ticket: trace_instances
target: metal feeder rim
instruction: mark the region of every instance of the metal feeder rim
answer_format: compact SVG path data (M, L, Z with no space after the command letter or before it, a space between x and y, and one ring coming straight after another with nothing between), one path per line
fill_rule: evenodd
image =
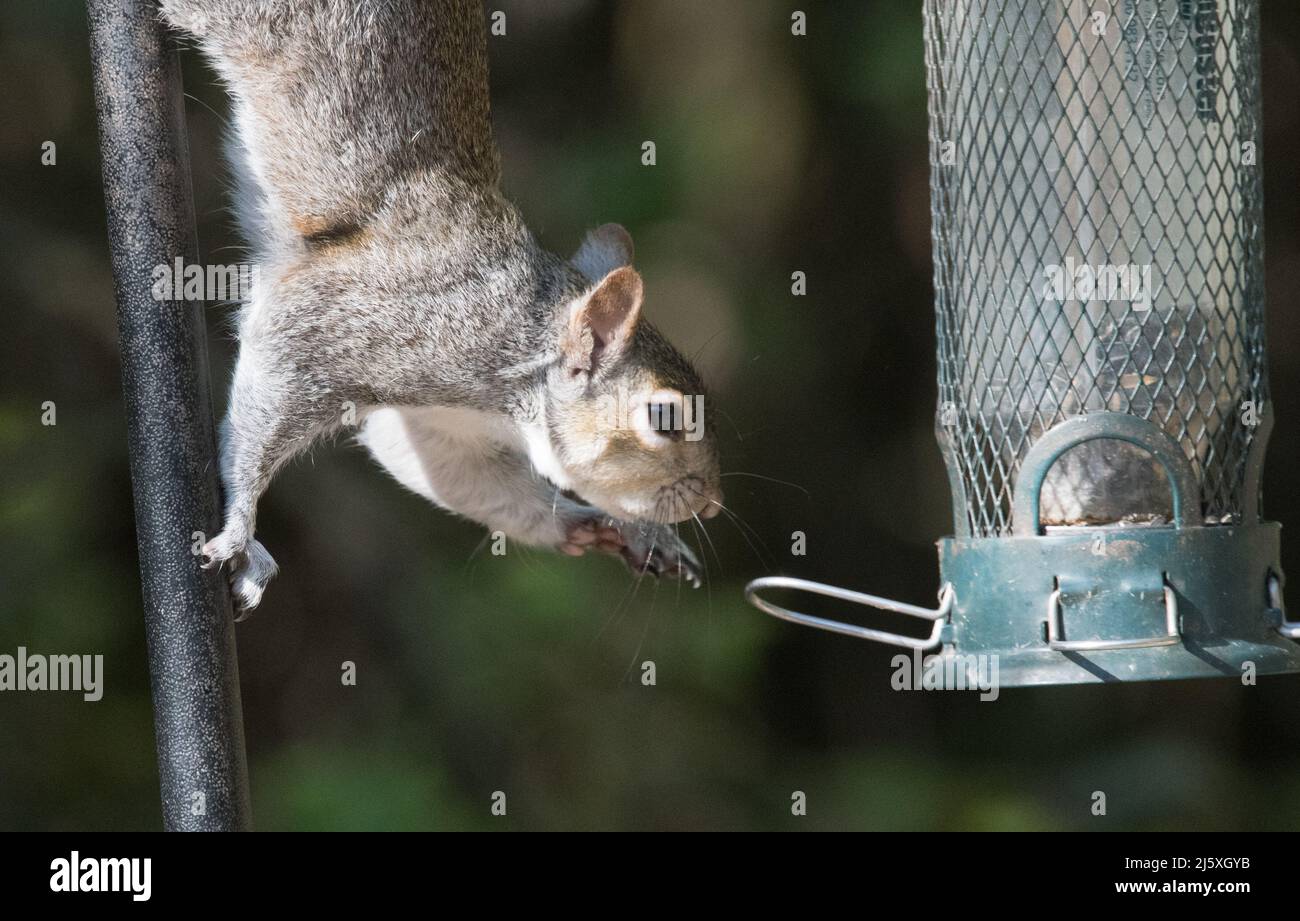
M944 624L950 619L956 593L951 582L945 582L939 592L939 608L930 609L818 582L786 576L773 576L754 579L745 588L746 600L761 611L786 621L854 637L926 652L941 645ZM1165 470L1174 504L1174 530L1202 528L1195 516L1198 491L1195 476L1180 448L1169 436L1148 421L1122 413L1104 412L1074 416L1056 425L1040 438L1026 457L1013 495L1014 535L1022 537L1042 537L1038 510L1041 486L1053 464L1069 449L1093 439L1122 440L1145 449ZM929 637L916 638L798 612L777 605L757 595L763 589L793 589L935 622ZM1059 591L1047 599L1049 629L1056 628L1049 647L1062 652L1119 648L1136 648L1179 643L1176 598L1166 585L1167 633L1161 636L1097 646L1093 640L1080 646L1059 637ZM1267 442L1273 426L1272 412L1262 412L1246 463L1245 480L1246 508L1258 508L1259 479ZM1287 621L1279 573L1272 573L1267 587L1270 607L1275 611L1275 631L1288 639L1300 641L1300 621ZM1007 538L986 538L995 541Z

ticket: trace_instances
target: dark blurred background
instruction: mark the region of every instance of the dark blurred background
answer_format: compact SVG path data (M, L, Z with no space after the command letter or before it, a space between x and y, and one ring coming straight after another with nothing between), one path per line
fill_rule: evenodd
M647 313L700 361L713 386L726 468L792 482L805 490L742 475L727 478L728 503L754 533L719 518L710 523L709 584L695 592L632 582L613 561L483 549L482 532L401 491L353 444L323 447L281 474L261 504L258 533L283 567L259 611L237 630L255 820L259 828L966 829L1296 828L1300 821L1300 677L1266 678L1254 689L1229 680L1004 691L995 704L964 695L892 692L889 649L775 622L742 603L744 581L775 570L926 604L938 585L933 540L951 530L946 480L932 433L935 386L921 3L495 1L507 14L508 36L490 39L494 116L509 192L545 244L567 254L587 228L615 219L631 229L648 290ZM0 829L152 829L161 827L112 295L83 7L75 0L43 0L0 7L0 246L4 331L0 335L0 652L103 653L107 692L93 705L72 693L0 693ZM1300 5L1269 1L1262 10L1269 337L1278 422L1265 479L1269 517L1300 523L1292 460L1300 449L1299 284ZM201 250L206 261L238 262L219 141L227 101L195 53L184 59ZM229 310L207 312L218 414L234 349ZM790 36L791 7L808 11L808 37ZM1300 572L1300 540L1284 540L1284 564ZM1090 815L1092 790L1108 791L1108 817ZM494 790L508 793L508 817L489 816ZM642 141L657 142L658 166L640 166ZM808 817L791 817L793 790L807 792ZM358 686L340 685L342 661L357 662ZM791 296L792 271L808 273L808 295ZM807 533L807 556L790 556L793 531ZM57 426L40 425L42 402L57 403ZM57 166L40 165L43 141L57 143ZM657 686L640 684L642 661L656 662Z

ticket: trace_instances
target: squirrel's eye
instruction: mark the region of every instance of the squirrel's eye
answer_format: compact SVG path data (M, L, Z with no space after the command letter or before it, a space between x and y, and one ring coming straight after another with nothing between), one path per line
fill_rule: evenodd
M675 402L652 402L647 404L648 420L649 429L670 440L678 440L682 435L684 427L684 420L681 405Z

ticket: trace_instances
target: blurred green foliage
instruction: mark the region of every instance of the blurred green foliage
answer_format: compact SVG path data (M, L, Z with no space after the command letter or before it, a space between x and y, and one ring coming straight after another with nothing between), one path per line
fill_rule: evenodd
M648 292L647 314L700 360L713 383L727 469L796 482L803 491L751 476L728 477L728 504L747 525L711 521L707 588L633 583L614 563L514 550L493 558L476 528L435 511L385 478L354 445L323 446L281 475L262 504L261 535L283 567L259 612L237 630L255 813L259 828L1027 829L1295 827L1300 816L1300 678L1267 679L1253 690L1222 682L1008 691L994 704L963 695L891 692L889 650L779 624L742 604L743 581L772 568L923 602L937 580L932 540L949 530L947 486L931 430L934 370L921 14L919 2L808 3L809 36L789 36L789 4L714 0L507 2L508 36L491 40L494 114L509 192L550 247L568 252L586 228L615 219L633 231ZM157 828L156 770L84 14L75 0L50 0L0 9L0 249L7 330L0 338L0 650L103 653L108 689L98 704L59 694L0 694L0 829ZM1300 374L1292 293L1300 283L1300 224L1296 213L1300 9L1271 3L1264 12L1265 150L1273 384L1280 410L1268 478L1270 515L1300 522L1300 498L1284 462L1300 450ZM195 54L185 58L200 246L215 261L236 259L219 142L226 100ZM208 327L220 411L233 348L229 315L212 307ZM1108 791L1109 816L1092 818L1090 795ZM790 296L790 272L808 273L808 296ZM792 531L807 532L808 556L789 556ZM640 166L642 141L657 142L658 166ZM58 143L57 166L39 165L42 141ZM790 815L794 790L808 794L807 818ZM507 817L488 813L496 790L508 794ZM342 662L357 663L357 687L340 684ZM57 403L57 426L39 424L45 400ZM656 662L656 686L640 684L643 660Z

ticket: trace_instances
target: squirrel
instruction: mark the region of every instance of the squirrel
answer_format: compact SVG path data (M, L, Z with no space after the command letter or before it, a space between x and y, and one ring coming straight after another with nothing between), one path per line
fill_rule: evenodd
M228 151L234 172L237 222L252 244L258 272L237 319L239 350L219 439L224 528L202 547L202 566L226 566L241 618L258 605L277 565L254 535L257 504L279 466L356 418L360 442L399 483L432 502L519 542L577 555L593 549L619 555L638 573L673 575L699 586L699 562L674 524L715 515L723 507L717 441L703 419L704 385L690 361L642 316L644 290L627 231L611 223L590 232L567 261L541 247L499 187L501 168L490 122L485 15L477 0L161 0L163 20L193 38L232 96L233 129Z

